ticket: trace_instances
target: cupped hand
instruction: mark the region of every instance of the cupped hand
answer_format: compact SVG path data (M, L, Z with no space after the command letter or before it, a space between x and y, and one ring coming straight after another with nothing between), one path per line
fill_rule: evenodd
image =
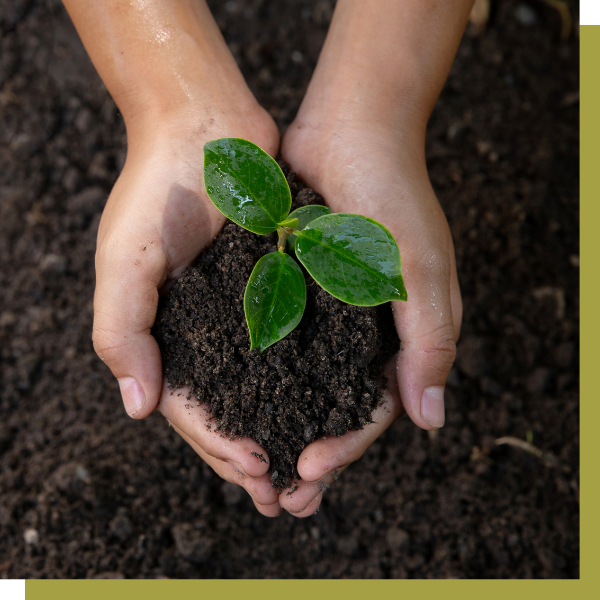
M225 219L205 195L202 175L204 142L222 137L235 136L251 140L273 155L277 152L279 141L277 128L268 114L258 107L245 112L237 108L225 112L225 101L220 101L218 108L184 112L135 124L129 134L129 146L126 164L108 200L99 228L96 261L97 282L94 300L94 324L93 339L95 350L118 380L127 414L137 419L144 418L158 407L175 429L222 478L245 487L261 512L272 517L281 511L276 493L265 475L269 465L253 457L251 452L266 454L254 441L246 439L231 441L210 429L205 410L197 406L191 419L178 394L172 395L163 382L161 355L156 341L151 334L159 297L220 231Z
M210 413L205 405L198 405L195 400L189 401L182 401L189 393L189 388L182 388L173 393L168 389L165 381L159 408L160 412L164 415L175 430L219 476L229 482L243 487L250 495L258 511L265 516L272 517L278 516L283 510L279 503L279 497L270 480L270 476L267 472L269 467L269 459L266 451L250 438L238 438L231 440L215 430L214 422L210 418ZM256 456L261 454L263 461Z
M395 323L401 342L401 350L386 371L388 382L384 404L373 414L374 422L362 431L350 432L343 437L318 440L307 446L299 458L298 470L302 480L293 494L283 493L280 498L281 505L293 514L307 516L317 510L324 487L334 481L344 468L360 457L369 446L393 421L406 412L416 425L427 430L441 428L445 423L444 390L447 377L454 361L462 316L462 302L458 283L453 245L448 225L428 178L423 151L417 144L411 147L396 133L376 127L361 126L361 121L336 123L333 118L327 125L312 126L310 119L299 118L289 127L283 139L282 155L301 179L321 194L333 212L346 212L365 215L381 223L392 233L400 248L403 274L408 294L408 302L392 302Z

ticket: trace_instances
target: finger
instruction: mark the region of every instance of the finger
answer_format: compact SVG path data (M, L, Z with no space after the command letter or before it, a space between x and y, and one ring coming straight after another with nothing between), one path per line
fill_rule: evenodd
M258 503L254 501L255 506L258 511L263 515L267 517L278 517L282 513L284 509L280 506L279 501L269 505L263 505Z
M96 287L94 301L93 343L98 356L104 361L118 380L126 412L134 418L144 418L153 411L159 401L162 385L162 362L158 345L150 332L155 318L158 300L158 288L165 275L166 261L159 240L152 235L146 236L123 230L105 236L99 241L96 256Z
M456 343L459 340L462 323L463 309L460 287L458 280L455 254L452 240L450 240L450 254L451 262L450 285L450 296L453 319L454 336Z
M314 499L321 493L325 491L335 482L346 467L335 468L332 472L325 475L317 482L309 482L301 480L293 483L291 487L286 489L280 494L279 499L280 505L287 511L293 514L303 512Z
M415 424L427 430L443 427L445 420L444 393L446 380L456 356L456 338L460 325L459 316L462 309L455 291L454 308L451 298L451 288L459 293L455 270L451 266L451 245L428 244L418 257L410 257L403 269L408 295L408 302L393 302L392 306L401 344L397 367L397 376L400 394L405 410Z
M292 516L299 518L305 518L314 515L319 509L322 501L323 495L323 491L321 491L308 505L304 510L299 512L293 513L291 511Z
M183 388L173 392L169 390L165 381L164 389L159 406L160 412L176 427L192 440L208 454L217 459L231 463L241 472L250 477L261 477L267 473L269 466L269 457L263 448L250 438L241 438L231 439L225 436L220 432L215 431L215 425L205 405L200 404L192 397L188 400L190 393L189 388Z
M340 437L331 437L314 441L304 449L298 460L298 472L303 480L309 482L316 482L359 459L365 451L403 412L398 392L393 361L389 361L384 372L387 379L387 387L383 393L383 403L372 414L373 421L361 430L351 431Z
M203 448L176 426L171 423L172 427L215 472L220 477L229 482L242 487L247 491L252 498L255 504L268 507L278 503L278 495L271 483L268 474L258 478L252 478L240 471L233 465L225 461L216 458L205 452ZM273 512L271 509L266 512Z

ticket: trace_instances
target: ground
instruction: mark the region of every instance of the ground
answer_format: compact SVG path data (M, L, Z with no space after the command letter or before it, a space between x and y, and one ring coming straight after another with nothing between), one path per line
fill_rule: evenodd
M459 356L448 383L446 426L435 435L418 430L407 418L399 421L325 493L320 514L300 521L287 514L272 521L257 514L244 491L218 479L156 414L138 423L125 416L115 380L93 352L91 338L95 237L102 207L125 159L126 143L123 121L87 58L61 6L54 0L0 0L0 529L0 577L151 577L576 578L579 574L578 286L579 282L578 205L578 37L561 42L559 13L543 2L495 2L485 33L465 37L428 129L427 154L430 174L454 235L465 313ZM284 129L296 112L322 44L334 4L327 1L210 1L231 49L258 98ZM531 443L545 454L539 457L513 445L496 445L494 441L508 435Z

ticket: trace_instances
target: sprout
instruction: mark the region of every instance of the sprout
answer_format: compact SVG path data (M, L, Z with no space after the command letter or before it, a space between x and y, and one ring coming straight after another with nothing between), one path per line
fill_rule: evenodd
M400 252L390 232L381 224L364 216L345 213L332 214L328 207L314 205L300 208L290 214L291 193L284 175L275 160L253 143L240 138L223 138L204 144L204 183L209 198L224 215L245 229L262 236L278 231L277 251L266 255L257 262L246 287L244 298L244 308L251 339L251 349L258 348L261 352L290 333L300 323L306 303L306 286L304 276L292 253L321 287L338 299L357 306L373 306L393 300L408 300L402 276Z

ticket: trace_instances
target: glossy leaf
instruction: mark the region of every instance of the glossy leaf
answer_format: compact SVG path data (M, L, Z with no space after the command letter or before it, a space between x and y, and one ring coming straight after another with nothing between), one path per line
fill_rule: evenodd
M286 179L276 161L255 144L241 138L223 138L209 142L204 145L204 183L209 198L224 215L239 225L257 234L267 234L275 231L279 222L287 218L291 205L291 194Z
M295 229L301 229L317 218L327 214L331 214L331 211L328 207L320 205L308 205L297 209L288 215L288 219L297 218L299 222ZM296 238L296 234L290 234L287 239L287 251L292 253L294 249L294 245Z
M392 300L407 300L407 295L401 272L400 252L394 239L387 229L375 221L364 216L342 213L321 216L313 221L298 233L295 245L296 256L320 286L337 298L350 304L361 306L372 306Z
M278 224L279 227L283 227L294 228L298 227L300 221L296 218L289 218L279 223Z
M251 339L251 350L258 347L261 352L290 333L298 324L302 317L306 303L306 286L304 276L298 264L288 255L282 252L273 252L262 257L257 263L249 279L244 296L244 308Z

